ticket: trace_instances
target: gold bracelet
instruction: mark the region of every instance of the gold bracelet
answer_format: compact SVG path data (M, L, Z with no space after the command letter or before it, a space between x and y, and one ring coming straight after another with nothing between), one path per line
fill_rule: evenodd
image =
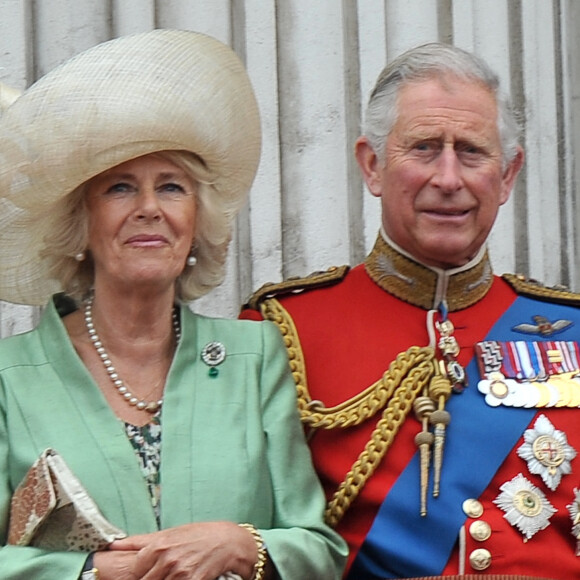
M267 559L267 550L263 538L256 528L251 524L243 523L238 525L249 531L255 540L258 552L258 557L256 562L254 565L254 572L251 580L263 580L265 571L265 567Z
M89 570L82 572L81 576L81 580L99 580L99 572L97 568L93 566L93 568Z

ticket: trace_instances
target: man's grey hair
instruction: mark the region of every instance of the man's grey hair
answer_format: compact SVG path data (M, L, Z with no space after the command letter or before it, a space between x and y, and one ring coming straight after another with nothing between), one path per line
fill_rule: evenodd
M501 143L504 169L516 156L519 137L519 125L509 98L500 88L499 78L481 58L455 46L439 43L430 43L408 50L385 67L379 76L371 94L366 111L363 132L382 164L384 162L386 141L397 119L398 113L398 98L400 90L407 83L425 81L435 78L455 77L462 80L477 82L487 88L495 97L498 109L497 124Z

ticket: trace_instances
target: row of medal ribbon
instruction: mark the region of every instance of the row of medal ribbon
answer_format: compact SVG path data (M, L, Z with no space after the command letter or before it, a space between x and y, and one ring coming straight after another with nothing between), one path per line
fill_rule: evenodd
M545 407L580 407L580 346L574 341L484 341L476 344L475 353L482 379L478 384L478 390L485 395L486 403L492 406L502 405L506 406L534 408Z

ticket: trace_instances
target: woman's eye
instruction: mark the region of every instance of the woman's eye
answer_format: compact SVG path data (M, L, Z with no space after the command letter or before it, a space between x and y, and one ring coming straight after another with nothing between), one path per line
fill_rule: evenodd
M124 193L128 192L132 189L131 188L130 184L123 182L118 182L120 183L115 183L112 185L107 189L107 193Z
M169 192L183 192L184 188L180 185L175 183L168 183L164 185L163 184L162 189Z
M165 183L158 187L158 191L162 194L176 198L180 198L188 195L191 193L188 188L181 184L176 182L169 182Z

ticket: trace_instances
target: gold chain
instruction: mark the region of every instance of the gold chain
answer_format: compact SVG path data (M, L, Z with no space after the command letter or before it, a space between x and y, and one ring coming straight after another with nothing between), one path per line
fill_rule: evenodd
M327 523L335 527L384 457L410 410L416 397L428 383L433 373L434 350L429 347L412 347L398 355L381 378L365 390L337 406L325 408L321 402L312 400L308 389L303 356L297 330L291 317L278 300L272 298L263 302L261 306L263 316L277 324L283 337L288 352L290 365L297 389L299 410L302 422L312 428L332 429L337 427L344 428L360 424L374 415L380 410L384 409L370 439L330 501L325 514Z

